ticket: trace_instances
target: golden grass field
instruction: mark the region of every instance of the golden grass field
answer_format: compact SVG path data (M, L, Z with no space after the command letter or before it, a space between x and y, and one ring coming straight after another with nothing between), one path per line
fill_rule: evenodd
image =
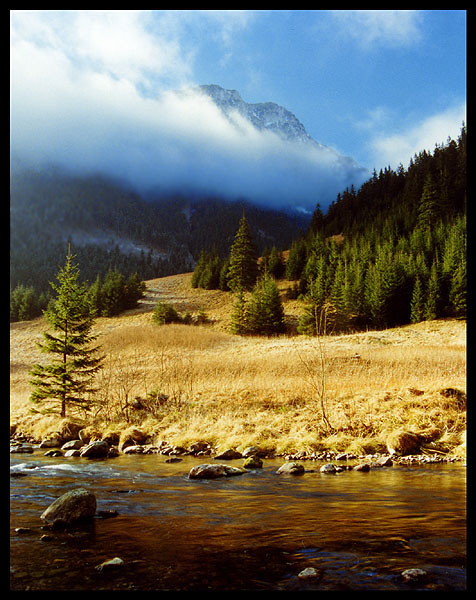
M233 336L228 331L233 296L229 293L191 289L191 273L148 281L146 295L139 307L118 317L97 319L94 329L106 361L96 381L98 391L92 398L92 409L88 415L74 415L99 432L120 431L131 425L139 426L157 440L183 445L200 440L222 447L257 445L279 452L317 451L328 449L368 453L384 450L386 435L396 430L420 431L435 428L440 432L436 448L440 452L461 452L462 435L466 430L466 407L454 398L442 396L441 390L451 387L466 392L466 322L454 320L439 320L391 329L315 338L293 335L266 338ZM36 346L47 324L41 319L11 324L11 386L10 405L11 421L35 435L42 435L57 428L58 417L40 414L41 407L30 402L29 370L34 363L45 359ZM204 311L210 323L201 326L176 324L157 326L151 319L153 307L158 300L174 304L179 313ZM302 304L283 298L286 318L291 330L302 310ZM139 408L133 406L135 397L141 397Z

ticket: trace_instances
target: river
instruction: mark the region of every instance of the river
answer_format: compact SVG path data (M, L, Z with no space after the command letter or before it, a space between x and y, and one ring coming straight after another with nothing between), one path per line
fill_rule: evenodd
M461 462L420 465L396 465L363 472L349 470L333 475L319 473L318 462L303 462L308 472L299 476L275 474L283 460L264 460L264 468L250 471L242 475L213 480L188 480L190 467L207 461L186 456L178 463L168 463L163 455L124 455L111 459L57 458L45 457L42 449L30 454L10 454L11 471L24 475L10 478L10 589L64 591L110 590L177 591L210 590L299 590L466 590L466 468ZM60 495L81 486L95 493L98 511L118 511L114 518L95 517L91 522L59 533L42 530L41 513ZM400 574L410 568L420 568L428 574L422 581L410 584ZM116 556L124 561L120 568L100 572L96 566ZM311 566L317 575L306 579L297 575ZM241 459L226 464L242 465Z

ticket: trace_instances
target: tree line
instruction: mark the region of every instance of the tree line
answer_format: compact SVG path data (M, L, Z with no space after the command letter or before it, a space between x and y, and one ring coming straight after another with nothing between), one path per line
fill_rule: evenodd
M286 262L274 247L263 255L258 266L249 229L243 216L228 257L221 260L217 251L202 251L193 273L192 286L234 292L237 297L232 318L232 330L237 333L279 333L283 328L274 280L282 278L295 282L288 288L288 296L302 299L304 307L297 331L307 334L367 328L381 328L444 317L464 318L466 314L466 292L467 284L466 261L467 242L466 223L466 131L464 126L457 141L449 140L446 145L436 146L434 153L423 151L412 159L407 171L400 165L396 171L386 168L376 173L357 191L352 187L339 195L326 214L317 205L306 233L293 240ZM272 311L276 326L262 325L261 316ZM253 292L248 299L245 292Z
M90 285L86 282L81 283L92 317L109 317L119 314L125 310L135 308L139 300L143 297L146 286L137 273L133 273L127 278L115 268L109 270L104 278L97 275L96 280ZM32 319L42 315L48 308L50 303L54 301L50 293L39 293L31 286L20 285L10 291L10 321L12 322Z
M401 165L396 171L386 168L363 184L359 190L346 190L330 207L325 216L317 205L307 235L293 241L286 270L288 278L299 281L298 292L307 305L298 327L302 333L316 333L324 314L326 326L338 331L368 327L379 328L445 317L465 318L467 281L466 264L467 237L466 228L466 131L464 126L457 141L449 140L446 145L436 146L433 154L423 151L412 159L406 172Z

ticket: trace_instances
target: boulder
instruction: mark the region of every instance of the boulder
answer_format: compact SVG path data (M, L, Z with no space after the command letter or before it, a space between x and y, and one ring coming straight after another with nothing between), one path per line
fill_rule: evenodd
M320 469L321 474L322 473L329 474L335 474L337 471L336 467L331 463L327 463L323 465L322 465Z
M287 474L298 475L303 474L305 470L302 464L295 462L291 461L283 464L276 472L279 474Z
M192 467L189 473L189 479L213 479L226 476L225 465L217 464L203 464Z
M221 464L203 464L192 467L189 473L189 479L215 479L221 477L228 477L242 474L247 471L245 469Z
M106 441L101 440L91 442L85 446L80 450L80 456L88 458L100 458L108 456L109 446Z
M83 488L77 488L66 493L55 500L42 514L40 518L48 523L52 524L59 521L69 524L75 521L94 517L96 510L96 499L93 493Z

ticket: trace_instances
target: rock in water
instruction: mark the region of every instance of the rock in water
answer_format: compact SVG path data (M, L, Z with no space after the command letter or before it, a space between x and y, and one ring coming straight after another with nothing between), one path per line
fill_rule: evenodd
M58 498L42 513L41 518L48 523L53 524L58 521L69 524L75 521L93 517L96 512L96 499L93 493L82 488L69 491Z
M282 474L287 474L298 475L303 474L305 470L302 464L297 463L292 461L293 462L287 462L282 465L275 473Z
M91 442L80 450L80 456L88 458L100 458L108 456L109 448L109 444L102 440Z

